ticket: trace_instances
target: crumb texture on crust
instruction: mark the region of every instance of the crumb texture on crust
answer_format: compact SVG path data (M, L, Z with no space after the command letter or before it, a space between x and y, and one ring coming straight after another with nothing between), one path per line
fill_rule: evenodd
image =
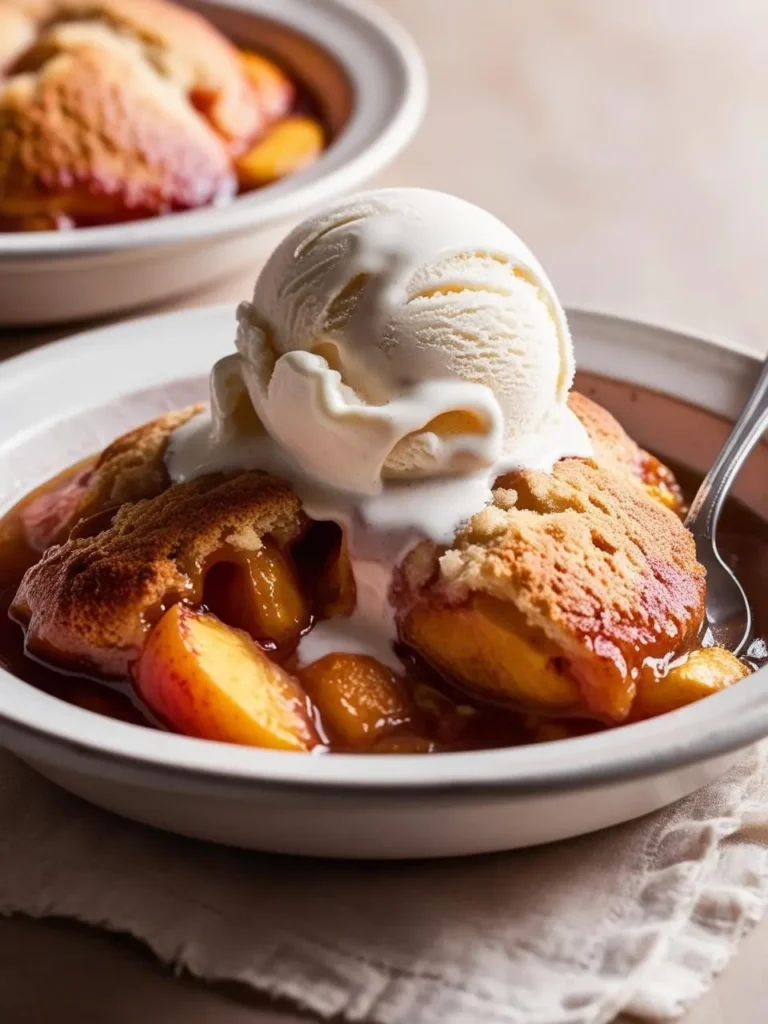
M639 448L624 430L614 416L596 402L578 392L571 392L567 403L586 428L593 446L595 461L602 464L614 464L624 470L635 474L641 461Z
M672 472L656 458L640 447L626 432L612 414L592 400L577 392L572 392L569 397L569 406L586 428L593 445L594 461L602 466L624 474L641 483L651 496L677 513L683 510L683 496Z
M629 714L639 673L647 659L662 659L695 643L704 609L705 573L696 558L694 542L677 515L642 487L644 454L607 413L583 396L573 395L572 406L588 428L594 444L594 460L562 459L551 474L523 471L506 474L492 504L460 530L452 547L446 550L423 544L405 562L395 589L402 632L412 642L408 621L415 606L460 607L483 594L513 607L515 620L522 618L525 628L543 637L565 658L581 689L585 712L619 721ZM446 639L445 661L450 662L450 641Z
M0 83L0 216L49 219L68 217L85 222L148 215L203 205L235 188L230 153L242 151L265 127L259 97L245 76L236 49L198 14L159 0L0 0L0 70L9 76Z
M165 414L129 432L110 444L98 457L87 460L82 469L74 475L67 474L64 483L31 496L24 503L21 515L28 544L35 550L42 552L52 544L65 541L74 527L84 519L92 520L124 503L155 496L170 486L171 482L166 469L164 458L168 440L173 430L184 423L202 409L203 405L194 405L178 411Z
M92 536L73 536L62 545L52 547L24 576L10 613L26 627L28 648L42 657L73 667L83 667L109 677L124 677L142 649L146 632L165 607L181 599L200 602L206 567L224 550L257 551L267 533L282 547L300 537L306 521L297 498L287 484L263 473L249 472L230 477L212 476L169 488L152 499L122 505L109 526Z
M89 479L84 506L79 515L96 513L105 508L156 496L171 485L164 459L168 442L172 432L204 409L203 404L199 403L180 410L165 414L136 428L112 442L101 454Z

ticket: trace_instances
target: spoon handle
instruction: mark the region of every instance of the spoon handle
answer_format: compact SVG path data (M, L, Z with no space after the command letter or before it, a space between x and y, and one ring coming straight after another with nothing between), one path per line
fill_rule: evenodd
M714 536L722 506L739 471L750 453L768 427L768 359L766 359L755 387L731 433L701 485L691 505L685 524L697 540L711 540Z

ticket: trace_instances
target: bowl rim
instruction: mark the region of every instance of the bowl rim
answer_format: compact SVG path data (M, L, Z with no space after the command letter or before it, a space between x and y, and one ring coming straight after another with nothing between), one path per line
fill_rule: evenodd
M418 797L427 792L436 798L454 799L459 796L529 794L588 788L656 774L724 756L768 735L768 667L727 690L657 718L597 734L531 746L431 755L359 755L326 753L316 756L250 748L162 733L110 719L51 697L0 668L0 739L18 753L83 771L121 774L129 769L134 779L150 786L161 778L181 788L241 786L283 790ZM85 332L6 362L0 392L16 393L19 406L47 373L52 386L65 372L75 377L87 364L92 380L99 380L100 366L112 368L114 395L131 392L132 381L115 372L117 360L134 365L133 375L144 373L148 386L170 380L185 355L197 371L221 353L224 340L231 337L232 306L214 306L143 318ZM582 361L581 369L649 388L648 379L638 379L638 365L652 370L664 356L677 368L677 379L662 365L663 382L653 379L653 389L681 398L680 385L695 367L703 367L715 385L728 373L736 385L727 405L718 409L715 390L701 407L732 416L761 363L755 355L702 338L616 317L575 310L569 314L576 339L588 333L596 338L591 358ZM614 362L606 373L604 340L619 333L638 341L626 361L623 346L614 344ZM141 370L143 353L162 353L159 366ZM0 399L0 426L9 427L12 417Z
M378 172L408 144L421 123L427 104L427 72L421 52L409 34L395 19L369 0L324 0L320 5L311 0L207 0L207 4L238 10L282 24L295 34L304 36L329 54L345 75L354 98L350 118L317 163L278 182L220 206L210 206L122 224L77 229L69 232L0 232L0 264L44 258L58 259L144 248L181 245L220 235L243 233L278 220L295 216L352 188Z

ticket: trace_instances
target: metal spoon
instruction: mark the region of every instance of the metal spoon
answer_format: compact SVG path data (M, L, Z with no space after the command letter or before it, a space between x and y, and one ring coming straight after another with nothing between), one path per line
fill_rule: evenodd
M717 549L716 532L722 506L741 467L768 427L768 362L767 358L754 389L732 431L696 494L686 520L686 525L695 538L698 558L707 571L707 595L705 615L705 643L713 643L724 647L736 654L740 653L750 639L752 627L751 609L747 598L733 571L724 562Z

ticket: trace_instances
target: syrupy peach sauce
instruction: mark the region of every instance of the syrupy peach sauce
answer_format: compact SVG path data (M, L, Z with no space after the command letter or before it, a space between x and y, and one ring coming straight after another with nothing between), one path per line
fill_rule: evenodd
M8 615L9 608L24 572L39 559L41 553L31 545L28 530L23 518L24 513L37 497L63 489L89 467L87 462L83 462L58 475L28 495L0 520L0 665L16 676L46 692L68 702L121 720L146 725L152 724L148 710L136 706L130 684L107 684L50 668L25 654L23 631Z
M24 572L39 559L41 551L30 542L30 528L44 535L49 524L29 523L29 507L44 494L67 494L67 487L89 468L87 460L59 475L24 498L0 520L0 665L17 677L62 700L116 719L158 729L165 727L139 697L131 680L108 682L48 665L26 653L22 627L9 617L8 611ZM377 752L411 752L477 749L518 745L587 734L602 729L599 724L584 721L543 719L488 704L453 686L405 647L400 651L405 671L404 685L412 703L419 709L419 737L396 729L376 744ZM755 637L744 660L755 670L768 662L768 597L763 584L768 575L768 523L735 500L726 506L720 530L720 549L738 575L753 605ZM296 545L292 556L304 590L323 593L324 600L333 601L333 595L328 593L327 558L333 542L334 523L314 524L312 532ZM295 647L282 650L267 642L262 649L291 672L295 667ZM698 478L687 470L676 468L674 472L687 497L695 491ZM207 579L202 602L226 621L226 601L210 600L212 592ZM213 577L211 583L226 590L226 577ZM329 748L335 749L321 723L320 731Z

